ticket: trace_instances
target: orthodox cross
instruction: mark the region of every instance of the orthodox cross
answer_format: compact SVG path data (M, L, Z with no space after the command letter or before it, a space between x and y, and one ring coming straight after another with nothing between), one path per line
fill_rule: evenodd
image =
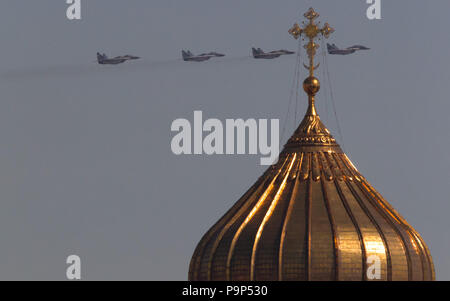
M309 70L311 78L312 76L313 78L314 70L318 68L319 64L314 67L314 57L316 53L316 49L320 46L313 41L317 38L321 39L319 35L321 35L327 39L334 30L328 23L324 24L323 28L319 28L320 22L315 23L315 19L319 17L319 14L311 7L304 15L305 18L309 20L309 22L302 21L303 28L301 28L296 22L293 26L288 32L296 39L303 35L309 39L308 43L303 46L306 50L309 58L309 66L304 65L305 68Z

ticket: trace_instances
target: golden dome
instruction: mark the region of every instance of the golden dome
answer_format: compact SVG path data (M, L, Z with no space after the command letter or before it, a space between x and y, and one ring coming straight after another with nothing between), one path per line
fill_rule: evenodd
M198 245L190 262L189 280L366 280L367 260L371 255L377 255L381 261L381 280L434 280L434 270L431 256L422 238L368 182L357 170L320 120L319 116L306 115L280 155L278 163L270 167L227 213L206 233Z
M309 97L309 107L304 118L281 152L278 162L269 168L223 217L204 235L195 250L190 263L189 280L368 280L368 272L372 258L378 259L380 271L379 280L435 280L434 267L430 253L422 238L370 184L358 171L321 121L315 110L314 97L320 86L319 81L315 77L311 76L303 83Z

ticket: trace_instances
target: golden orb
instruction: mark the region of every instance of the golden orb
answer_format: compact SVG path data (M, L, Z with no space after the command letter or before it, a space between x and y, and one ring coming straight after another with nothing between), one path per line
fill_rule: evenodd
M319 80L315 77L313 76L309 76L311 77L306 78L303 83L303 88L305 92L309 95L314 95L318 92L320 88L320 84Z

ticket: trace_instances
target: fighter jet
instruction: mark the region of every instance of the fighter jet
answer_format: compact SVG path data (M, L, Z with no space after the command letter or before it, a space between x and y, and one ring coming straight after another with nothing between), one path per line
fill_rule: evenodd
M327 49L329 54L347 55L355 52L358 50L368 50L371 49L361 45L355 45L344 49L340 49L334 44L331 45L327 43Z
M215 52L203 53L199 55L194 55L191 51L187 50L188 51L182 50L182 57L184 61L191 61L200 62L208 60L214 57L222 57L226 55L219 53Z
M97 53L97 60L99 64L112 64L114 65L123 63L128 60L135 60L140 58L140 57L128 55L113 57L115 58L108 58L106 54L102 54L98 52Z
M270 53L275 53L277 52L283 54L281 55L286 55L295 54L295 52L286 50L279 50L277 51L273 51Z
M203 53L198 56L204 56L219 57L223 57L226 55L224 54L223 54L215 52L211 52L207 53Z
M363 50L370 50L370 48L360 45L353 45L355 46L348 47L348 49Z
M119 56L116 58L122 59L133 60L140 59L140 57L136 56L129 55L125 55L123 56Z
M291 51L285 50L279 50L273 51L266 53L260 48L252 48L252 53L254 58L257 59L273 59L281 56L282 55L286 55L293 54L296 53Z

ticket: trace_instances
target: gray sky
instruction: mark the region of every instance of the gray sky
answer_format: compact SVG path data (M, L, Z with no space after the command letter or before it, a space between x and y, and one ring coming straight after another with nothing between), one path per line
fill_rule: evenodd
M0 2L0 280L65 280L66 257L73 253L81 256L83 280L186 280L190 256L201 237L265 170L259 163L260 156L174 156L170 149L170 123L177 118L193 119L193 110L203 110L205 118L285 118L295 66L294 55L268 61L248 59L251 46L271 50L281 48L295 50L297 44L286 32L313 1L163 0L83 0L82 21L67 21L65 1L43 0L39 1L9 0ZM373 50L349 56L332 56L328 58L334 97L348 155L362 173L377 189L420 233L430 248L439 280L450 280L450 205L448 194L450 174L448 113L450 109L450 80L448 1L382 1L382 20L370 21L365 16L366 2L348 1L314 1L314 8L337 30L329 40L342 47L357 44L368 45ZM226 53L228 57L200 64L186 63L179 59L182 47L197 52L217 50ZM97 50L112 55L132 54L142 56L143 60L116 66L99 66L94 62ZM317 100L319 113L330 130L339 138L330 100L322 89ZM300 112L304 113L306 101L302 93ZM317 74L324 88L323 68ZM289 134L293 129L293 118L289 122Z

